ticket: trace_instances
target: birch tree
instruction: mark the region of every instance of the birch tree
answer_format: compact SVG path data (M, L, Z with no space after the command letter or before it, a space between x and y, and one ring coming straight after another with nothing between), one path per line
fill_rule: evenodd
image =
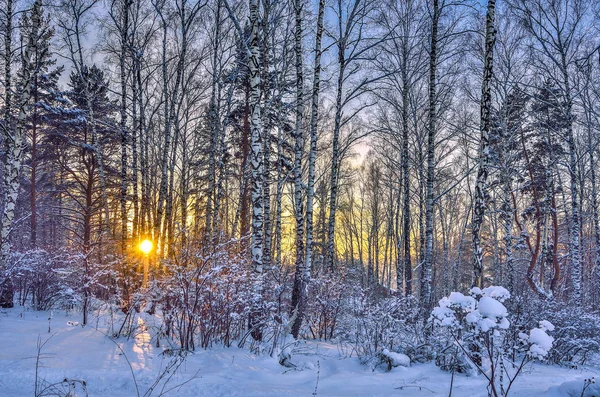
M263 272L263 210L262 206L263 196L263 160L262 149L261 98L260 57L259 32L259 21L258 19L259 7L257 0L249 0L250 26L251 32L249 49L250 99L251 157L252 183L252 192L251 196L252 204L252 265L255 272L259 274Z
M429 309L432 304L433 248L434 183L435 173L435 140L437 129L437 80L438 56L438 35L441 9L439 0L433 0L431 12L431 32L429 52L429 86L428 109L427 146L426 159L427 169L426 173L425 212L425 228L423 258L421 273L421 285L420 289L421 299L424 308Z
M4 38L4 119L2 124L5 150L4 174L3 211L0 223L0 269L3 273L0 288L0 307L5 308L13 307L13 293L11 280L3 274L7 268L7 262L11 248L9 237L15 213L15 207L19 190L19 179L23 149L23 137L20 133L19 127L15 125L13 114L13 89L12 60L13 49L12 42L14 10L13 0L7 0L4 12L4 21L5 27ZM17 96L17 105L19 104L19 97Z
M312 86L311 99L310 140L308 159L308 175L306 205L306 261L305 266L307 279L309 279L313 261L313 232L314 218L313 220L314 206L317 145L318 135L319 101L321 73L322 40L324 25L325 0L319 0L317 15L317 21L315 37Z
M436 180L437 163L444 161L453 150L450 139L461 130L454 126L447 128L443 116L448 113L454 103L452 97L457 94L455 87L457 83L456 79L460 74L459 58L464 44L464 10L467 6L465 2L453 2L434 0L429 6L430 30L428 48L427 89L426 124L423 136L417 136L418 154L416 160L420 185L419 199L420 263L420 299L424 311L431 307L433 299L435 209L437 202L450 190L438 188ZM460 179L450 187L455 187L460 183ZM436 150L440 146L445 150Z
M483 285L483 251L481 246L480 235L481 227L483 223L485 213L487 196L487 182L489 170L490 156L490 145L489 141L490 137L492 102L492 96L491 87L493 75L493 69L494 47L496 38L495 19L495 0L488 0L486 15L485 36L485 48L480 110L480 130L481 134L480 138L479 159L475 188L475 201L474 205L472 226L473 240L473 267L474 273L473 284L481 288Z
M375 5L374 1L349 0L336 0L333 10L336 14L335 47L337 51L337 69L335 109L332 143L332 156L330 176L330 188L328 204L329 212L327 227L327 243L324 267L332 272L335 268L335 226L341 163L343 151L340 133L359 112L370 105L362 103L353 108L348 115L344 115L344 111L348 109L352 103L365 93L366 88L372 83L378 80L380 76L359 78L358 82L352 82L360 69L360 64L366 63L374 57L372 50L382 42L385 38L369 36L368 31L368 17L373 11Z
M207 202L205 225L205 241L211 245L215 244L214 237L210 235L217 232L213 228L213 217L218 217L217 211L216 198L217 193L215 189L217 177L217 149L221 133L220 116L219 80L218 67L219 54L220 50L219 44L221 39L220 35L222 22L221 19L221 12L222 4L220 0L217 0L215 12L215 30L213 40L212 68L211 93L211 97L209 107L209 112L211 131L209 160Z
M16 88L15 103L17 114L16 120L12 121L12 115L8 115L5 119L5 137L7 150L4 171L4 206L0 228L0 264L4 271L10 252L9 234L13 223L16 203L19 191L23 157L24 156L26 120L29 112L33 86L32 82L35 72L32 68L32 56L37 53L36 48L38 44L37 33L26 36L27 41L22 51L21 60L22 66ZM5 50L9 51L5 55L7 62L5 80L7 94L6 98L7 112L11 111L11 98L8 93L11 89L11 62L12 46L10 40L6 37ZM11 283L9 279L0 286L0 307L13 307L13 295ZM41 1L36 0L30 15L31 30L35 33L39 31L42 22ZM13 14L11 1L8 3L7 18L12 19ZM13 33L11 23L7 23L8 27L7 36Z
M594 239L593 240L595 248L592 274L597 279L600 275L600 220L598 199L597 176L597 165L596 156L598 147L597 138L597 134L599 115L594 109L594 104L596 100L600 99L597 84L598 68L594 65L593 52L588 58L584 59L578 69L581 76L581 104L584 117L585 141L587 145L588 159L590 168L589 173L591 188L591 204L593 232Z
M401 191L401 229L398 237L397 246L396 284L399 291L404 284L406 296L412 294L411 230L411 201L410 166L411 160L409 152L411 127L411 114L418 86L425 76L426 68L426 58L424 50L426 35L426 20L423 10L424 4L418 1L402 1L389 3L390 12L383 12L381 16L383 27L392 32L389 38L382 47L383 53L376 66L388 76L380 83L386 91L377 96L400 114L400 159L401 179L399 183ZM396 135L395 127L390 134ZM400 94L398 99L396 92Z
M162 41L161 69L162 73L162 94L164 125L163 140L161 149L160 172L160 184L158 195L156 212L153 227L153 231L157 255L162 256L168 248L169 238L173 239L172 234L168 234L169 227L172 231L172 201L173 171L172 157L176 146L174 142L176 137L178 116L183 97L182 89L185 82L185 69L188 58L191 31L197 22L200 11L208 4L201 0L191 3L186 0L178 0L175 4L175 10L178 34L180 38L181 44L176 57L174 84L170 87L171 76L169 71L168 52L168 42L170 11L163 0L153 1L153 6L161 21Z
M294 134L294 167L293 171L294 185L294 203L296 226L296 252L294 284L291 303L293 323L291 331L294 338L298 338L300 328L304 314L307 296L308 280L305 260L304 233L303 192L302 169L303 147L303 121L304 105L303 100L304 81L303 77L302 24L303 0L295 0L294 6L296 26L295 37L296 95L296 122Z

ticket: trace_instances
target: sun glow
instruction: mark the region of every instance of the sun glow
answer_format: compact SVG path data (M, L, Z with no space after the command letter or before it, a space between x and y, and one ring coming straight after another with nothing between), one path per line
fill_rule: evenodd
M151 251L153 247L153 245L151 241L149 240L143 240L140 244L140 249L144 254L148 255Z

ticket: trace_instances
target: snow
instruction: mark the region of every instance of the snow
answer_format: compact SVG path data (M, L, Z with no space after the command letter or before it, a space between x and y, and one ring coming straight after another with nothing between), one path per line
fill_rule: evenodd
M473 311L476 307L476 300L470 296L466 296L459 292L453 292L447 297L442 298L439 302L439 306L435 307L432 312L432 317L437 325L448 327L455 327L459 325L459 323L455 316L455 311L463 311L468 313Z
M16 308L0 311L0 395L8 397L33 396L38 336L42 342L50 338L42 350L40 372L40 378L48 382L59 382L66 378L85 381L90 396L131 397L136 395L134 376L142 396L173 359L164 353L169 346L161 339L160 348L156 346L154 327L159 324L159 319L145 314L137 317L138 331L128 339L123 337L114 342L105 335L110 329L110 316L91 317L90 325L85 327L70 325L81 321L80 314L54 311L48 333L49 312L39 312ZM432 363L396 367L389 372L378 370L373 371L362 365L356 357L350 357L335 343L308 341L301 349L292 347L288 350L292 360L300 370L280 366L277 357L254 354L247 349L218 347L208 350L199 350L189 354L164 390L186 383L166 395L182 397L289 397L317 395L323 397L448 396L451 373L442 371ZM600 369L587 367L572 369L535 363L527 365L511 391L511 397L566 397L581 394L584 378L600 377ZM452 397L487 397L486 382L483 376L467 377L456 373ZM598 395L598 385L594 384L586 391L586 396ZM543 344L544 338L537 330L533 336L537 343ZM165 382L161 382L151 395L158 396ZM389 352L396 359L406 361L406 357Z
M400 353L392 352L387 349L382 350L382 354L390 360L393 367L401 366L404 367L409 367L410 365L410 359L407 355Z
M582 394L583 389L583 385L585 380L583 377L578 377L578 379L565 382L558 386L554 386L549 389L546 395L548 397L572 397L570 396L579 397L581 396L586 397L595 397L600 396L600 384L596 383L591 384L586 390L584 394Z
M468 310L472 310L475 306L475 299L469 296L466 296L459 292L453 292L449 295L448 300L451 305L462 308Z
M546 333L544 329L540 328L535 328L531 330L527 340L531 345L529 351L529 353L532 357L541 358L545 357L547 355L553 344L554 338Z
M432 312L432 316L436 324L445 327L453 327L458 325L458 322L452 310L443 304L447 303L442 300L440 302L440 306L434 308Z
M459 292L453 292L447 297L442 298L439 302L439 306L433 309L432 316L436 324L445 327L460 327L459 321L456 315L460 312L466 313L465 318L468 324L473 324L480 332L487 332L493 328L508 329L510 324L507 318L508 312L506 308L501 302L510 297L510 293L504 288L500 286L491 286L482 290L476 287L470 290L470 296L466 296Z
M502 303L495 299L490 297L484 296L479 300L478 309L483 318L500 319L504 317L508 314L507 310Z
M546 331L550 331L550 332L554 331L555 327L553 324L546 320L543 320L539 322L539 328L540 328Z
M508 329L510 325L509 321L506 318L508 312L506 308L502 303L495 299L487 296L484 296L479 299L477 310L471 313L467 317L467 321L476 324L478 329L484 332L486 332L493 328Z
M504 302L505 300L510 298L510 292L505 288L501 286L491 286L483 289L482 294L486 297L494 298L496 300L500 302Z
M482 296L483 294L482 290L478 287L473 287L472 289L471 287L470 293L471 295L476 297L478 296Z

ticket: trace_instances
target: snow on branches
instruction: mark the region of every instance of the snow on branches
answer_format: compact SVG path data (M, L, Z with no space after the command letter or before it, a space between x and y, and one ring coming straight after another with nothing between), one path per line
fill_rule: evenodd
M431 314L431 321L437 326L443 335L450 335L450 347L443 350L452 354L450 366L445 360L436 360L443 365L454 370L469 372L469 368L482 375L489 381L488 388L492 396L506 396L515 380L526 363L534 359L544 359L552 347L554 340L547 332L552 332L555 327L547 320L540 321L538 327L531 329L528 334L521 331L517 340L511 338L509 312L503 302L510 298L510 293L502 286L491 286L483 289L472 287L468 297L459 292L453 292L447 297L442 298ZM520 365L506 358L511 354L522 352Z
M471 289L470 296L466 296L459 292L453 292L447 297L441 299L438 306L434 308L431 317L436 325L458 329L462 329L470 326L479 332L487 332L494 329L508 329L511 323L507 320L508 312L506 307L501 303L510 298L510 294L504 287L498 286L491 286L482 290L476 287Z
M546 333L546 331L552 332L555 328L553 324L545 320L539 321L539 327L530 330L529 334L523 333L519 333L519 339L525 344L529 346L527 353L532 358L542 359L546 357L549 351L553 346L554 338Z

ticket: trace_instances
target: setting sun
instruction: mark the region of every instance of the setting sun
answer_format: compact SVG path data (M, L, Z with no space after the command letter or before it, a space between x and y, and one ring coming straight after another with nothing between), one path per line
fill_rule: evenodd
M146 255L150 253L153 247L153 245L151 241L149 240L143 240L140 244L140 250Z

